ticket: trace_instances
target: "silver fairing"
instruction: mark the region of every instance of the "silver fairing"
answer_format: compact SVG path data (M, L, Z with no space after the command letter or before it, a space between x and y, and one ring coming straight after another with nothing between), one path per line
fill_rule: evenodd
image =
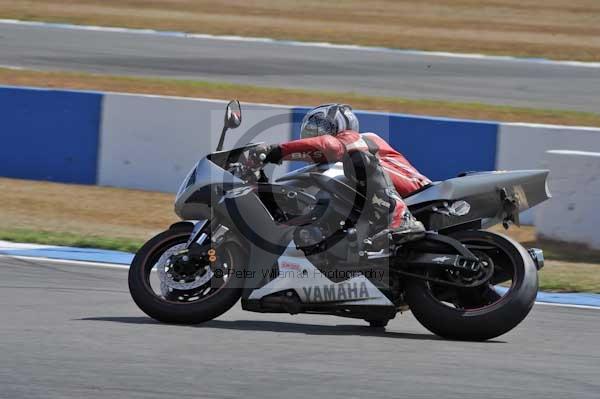
M428 229L438 231L462 224L480 220L483 227L489 227L500 222L520 224L520 213L550 198L547 184L548 170L523 170L521 171L491 172L484 172L474 173L440 182L435 182L431 186L404 199L412 212ZM460 208L460 214L455 213Z
M503 188L509 189L520 197L519 205L521 211L530 208L551 197L546 182L549 170L520 170L516 171L504 171L480 172L439 182L435 182L428 188L413 195L406 197L404 201L409 206L441 200L454 201L479 196L488 193L492 194Z
M215 185L223 187L234 187L245 184L245 182L212 162L206 158L202 158L188 174L180 187L176 196L174 211L182 220L196 220L205 219L210 216L209 207L210 201L216 199L211 197L211 187ZM208 193L203 200L200 200L198 193Z
M368 305L394 307L393 303L368 279L363 274L358 274L346 280L335 283L311 263L305 256L303 252L297 249L293 240L278 260L279 276L260 288L253 290L249 299L258 300L272 294L291 290L295 292L303 304L320 304L327 303L341 306Z

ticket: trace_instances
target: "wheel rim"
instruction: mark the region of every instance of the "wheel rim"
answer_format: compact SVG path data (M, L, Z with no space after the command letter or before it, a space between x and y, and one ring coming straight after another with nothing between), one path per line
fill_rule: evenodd
M228 285L234 270L235 257L233 248L225 243L215 250L216 261L200 265L204 272L198 269L198 273L185 274L183 280L181 273L175 272L174 265L167 265L167 260L180 250L184 249L189 235L182 235L158 245L144 263L143 275L146 287L154 296L163 301L183 304L188 303L197 303L208 299L214 296Z
M426 282L430 293L434 299L445 306L466 312L473 312L495 306L509 298L513 291L517 282L517 269L509 252L495 243L482 239L469 239L461 242L478 257L487 256L493 263L494 272L488 281L479 286L471 288L461 288Z

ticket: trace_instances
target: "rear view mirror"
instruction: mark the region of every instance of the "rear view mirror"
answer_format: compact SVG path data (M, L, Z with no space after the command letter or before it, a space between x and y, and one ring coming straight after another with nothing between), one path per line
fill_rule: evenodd
M240 104L238 100L232 100L227 104L224 123L225 127L229 129L234 129L240 126L242 119L241 108Z
M240 126L242 119L241 108L240 104L238 100L232 100L227 104L225 113L223 130L222 130L217 148L217 151L221 151L223 147L225 135L228 129L234 129Z

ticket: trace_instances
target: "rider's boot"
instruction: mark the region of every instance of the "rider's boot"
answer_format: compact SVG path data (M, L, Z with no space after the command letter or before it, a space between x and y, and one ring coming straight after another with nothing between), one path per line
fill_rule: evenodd
M410 212L406 211L399 226L391 229L391 238L392 242L396 244L400 244L420 239L424 237L426 231L424 225L410 214Z
M388 214L388 224L379 228L377 233L370 237L369 241L373 243L373 247L376 248L389 244L401 244L423 238L426 230L423 224L412 215L400 197L395 191L387 189L384 193L380 192L380 196L374 195L372 201L373 207Z

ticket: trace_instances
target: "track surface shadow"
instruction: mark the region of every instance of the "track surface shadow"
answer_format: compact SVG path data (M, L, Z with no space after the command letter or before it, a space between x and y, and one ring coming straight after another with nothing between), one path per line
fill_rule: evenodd
M233 321L217 320L210 321L196 325L180 325L185 327L198 328L238 330L249 331L263 331L283 333L302 333L308 335L331 336L345 336L350 335L405 339L426 340L443 341L445 339L432 334L424 334L406 333L385 331L383 328L374 328L366 326L348 325L324 325L268 321L250 320L237 320ZM167 325L146 317L92 317L88 318L76 319L82 321L100 321L130 324L142 324ZM506 343L503 341L491 340L484 343Z

